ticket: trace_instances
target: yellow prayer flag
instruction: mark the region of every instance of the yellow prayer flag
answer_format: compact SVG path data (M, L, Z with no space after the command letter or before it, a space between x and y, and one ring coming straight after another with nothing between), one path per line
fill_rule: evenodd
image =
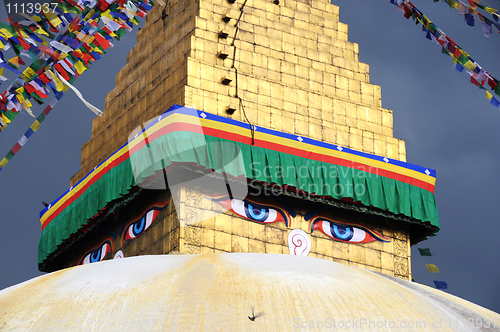
M476 67L476 66L473 62L472 63L469 59L463 66L468 69L468 70L472 72Z
M10 120L2 114L0 114L0 119L6 124L10 123L12 121Z
M1 168L5 167L5 166L8 162L9 161L5 158L3 158L0 162L0 167L3 167Z
M39 34L42 34L48 36L50 35L43 29L39 26L37 26L37 30L35 32ZM47 46L46 41L44 41L44 45Z
M4 28L3 28L1 29L0 30L0 35L4 37L6 39L13 37L13 36L9 31Z
M96 10L92 9L83 20L87 22L88 23L90 23L91 19L95 13L95 11Z
M55 14L51 11L50 10L46 13L44 13L45 17L49 20L51 24L55 27L62 23L61 19Z
M25 109L28 109L32 107L33 106L31 102L27 99L25 99L24 103L21 104L23 104Z
M25 99L23 95L24 89L24 87L23 87L16 89L16 97L20 103L24 103Z
M41 125L39 121L38 123L38 120L34 120L36 121L30 126L33 131L36 132Z
M101 16L103 16L108 18L112 20L114 18L110 15L110 11L108 8L105 12L101 13Z
M6 61L17 67L18 69L19 67L18 57L17 56L13 58L12 58Z
M426 264L426 266L429 272L432 273L436 273L440 272L437 266L433 264Z
M485 10L491 14L495 13L499 10L489 7L485 7Z
M32 76L36 75L36 73L32 68L28 67L24 70L24 71L22 75L26 77L25 81L28 81Z
M57 91L63 91L64 89L64 85L59 79L52 71L48 70L46 71L50 73L50 76L49 76L55 83L55 84Z
M79 61L74 64L74 68L76 69L79 74L81 74L87 69L83 63L82 61Z
M486 90L485 92L486 96L487 99L490 100L491 100L492 96L493 97L491 93L490 92Z

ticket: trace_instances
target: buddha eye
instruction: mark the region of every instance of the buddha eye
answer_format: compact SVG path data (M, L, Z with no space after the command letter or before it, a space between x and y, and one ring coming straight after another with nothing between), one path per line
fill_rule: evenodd
M123 234L122 246L126 240L131 240L135 239L147 230L152 224L161 211L167 207L170 201L169 198L166 202L162 203L154 203L143 209L142 211L147 211L142 213L139 218L134 219L127 224L124 229Z
M219 201L219 203L229 210L240 216L253 221L263 223L269 223L282 222L288 226L289 215L278 207L276 206L270 206L255 202L251 200L228 199Z
M390 242L390 239L382 236L375 232L367 228L338 222L339 221L328 220L324 218L313 218L313 223L311 231L318 230L327 236L338 241L350 243L367 243L377 241L386 242Z
M111 243L110 241L106 241L96 249L87 253L81 261L79 265L83 265L92 263L102 261L108 253L111 253L112 249Z
M147 212L138 220L131 223L126 229L124 236L123 243L127 240L134 239L143 233L149 228L160 212L159 210L153 209Z

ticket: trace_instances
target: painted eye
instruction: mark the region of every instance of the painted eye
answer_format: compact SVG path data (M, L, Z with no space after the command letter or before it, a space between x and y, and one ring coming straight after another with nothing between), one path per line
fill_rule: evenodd
M327 236L334 239L342 242L355 243L367 243L377 241L386 242L390 242L389 239L382 236L371 230L365 228L357 227L353 225L344 224L336 222L329 220L321 219L317 219L313 224L312 230L319 230Z
M129 239L135 239L149 228L160 212L161 211L153 209L148 211L144 216L137 221L134 222L129 225L126 230L123 242Z
M287 226L289 218L288 218L286 213L277 208L273 208L247 200L230 199L228 200L220 201L218 202L226 208L226 209L230 210L238 215L253 221L263 223L267 223L284 222Z
M111 252L112 248L110 242L106 241L108 242L103 243L101 246L85 255L84 257L81 261L79 265L83 265L98 262L103 260L107 254Z

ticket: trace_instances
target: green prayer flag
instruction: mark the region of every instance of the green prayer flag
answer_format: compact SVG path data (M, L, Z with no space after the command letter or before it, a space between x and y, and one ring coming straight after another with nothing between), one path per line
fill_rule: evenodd
M7 159L9 161L14 157L15 153L11 150L9 152L5 157L5 159Z
M421 256L432 256L432 255L429 248L418 248L419 252L420 252Z
M120 28L113 32L117 35L116 39L119 41L121 37L123 37L127 32L127 31L121 28Z
M37 119L39 123L42 123L43 122L45 118L45 114L43 113L41 113Z
M457 59L459 63L463 65L469 61L469 59L463 54L462 53L458 59Z
M429 272L432 273L436 273L440 272L438 267L436 265L432 264L426 264L426 266Z
M20 112L14 112L9 110L5 110L3 115L11 121L13 121L15 118L19 113Z

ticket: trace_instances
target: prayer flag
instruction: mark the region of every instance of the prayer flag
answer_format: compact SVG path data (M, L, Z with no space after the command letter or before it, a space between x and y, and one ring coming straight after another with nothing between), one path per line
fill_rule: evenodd
M432 264L426 264L426 266L429 272L432 273L436 273L440 272L438 267L436 265Z
M470 26L474 26L474 16L469 13L465 13L465 17L466 23Z
M492 97L490 103L491 101L491 104L495 107L499 107L500 105L500 101L499 101L494 97Z
M429 248L418 248L419 252L420 252L421 256L432 256L432 255Z
M446 282L442 281L434 281L435 285L437 289L448 289L448 286Z

